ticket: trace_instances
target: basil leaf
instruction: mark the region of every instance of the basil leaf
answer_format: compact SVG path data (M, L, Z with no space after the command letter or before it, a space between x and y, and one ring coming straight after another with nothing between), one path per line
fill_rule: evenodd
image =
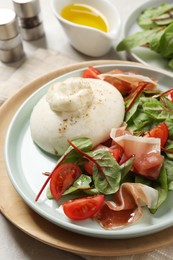
M95 187L98 191L104 194L112 194L116 192L119 188L119 186L121 178L121 172L119 164L116 161L110 152L105 150L99 149L98 150L92 151L90 154L97 162L100 166L102 170L101 171L98 167L94 167L93 179Z

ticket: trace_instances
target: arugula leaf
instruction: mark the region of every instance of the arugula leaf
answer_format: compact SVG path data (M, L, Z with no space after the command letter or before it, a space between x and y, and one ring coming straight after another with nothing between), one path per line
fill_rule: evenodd
M95 186L98 191L104 194L112 194L116 192L119 188L121 177L121 172L119 164L116 161L110 152L103 149L100 149L90 152L90 154L93 158L101 166L102 172L98 167L94 167L93 179L94 183Z
M157 17L163 14L168 11L172 8L172 6L166 3L165 3L155 8L149 8L143 11L143 13L139 16L138 20L137 20L140 27L146 30L147 29L151 29L157 27L157 25L153 20L153 18Z

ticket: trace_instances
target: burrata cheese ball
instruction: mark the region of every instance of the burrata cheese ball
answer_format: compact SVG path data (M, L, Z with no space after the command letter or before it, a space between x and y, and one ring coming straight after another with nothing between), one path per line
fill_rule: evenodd
M94 79L89 79L78 77L73 77L61 82L56 82L51 85L45 95L38 102L33 109L30 120L30 126L32 139L40 148L49 153L60 156L65 152L69 145L67 140L73 140L74 138L87 137L91 139L94 147L109 139L111 129L122 125L125 112L125 107L123 98L119 91L112 85L102 80Z

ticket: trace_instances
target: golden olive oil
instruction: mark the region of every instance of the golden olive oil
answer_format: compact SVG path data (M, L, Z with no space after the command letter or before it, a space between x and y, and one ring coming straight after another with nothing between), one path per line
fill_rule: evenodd
M102 14L97 10L90 6L83 4L72 4L65 6L61 11L61 16L65 19L69 21L77 24L91 27L95 28L104 32L108 32L108 26L105 19L104 19Z

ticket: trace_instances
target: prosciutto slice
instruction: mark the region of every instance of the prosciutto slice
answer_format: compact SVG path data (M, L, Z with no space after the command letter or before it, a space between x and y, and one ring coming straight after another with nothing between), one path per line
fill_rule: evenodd
M156 81L146 76L130 72L126 73L122 71L116 70L114 70L104 74L99 74L98 77L102 80L104 80L108 82L114 86L120 91L122 95L127 95L129 94L138 87L142 84L144 83L146 84L145 89L148 90L152 90L156 88L157 86L157 85Z
M101 226L105 229L113 229L125 226L134 223L140 219L143 214L142 206L146 206L149 208L155 207L158 199L158 191L146 185L139 183L123 183L120 187L119 191L115 195L115 201L107 201L103 206L99 212L95 215L94 219L98 221Z
M152 180L156 180L159 176L161 167L164 159L164 156L161 155L160 140L159 138L138 137L131 134L125 134L119 135L120 132L119 129L112 129L110 135L114 142L115 142L120 145L123 149L126 157L129 158L132 156L135 156L134 165L133 164L134 167L133 171L137 174L141 175L147 178Z

